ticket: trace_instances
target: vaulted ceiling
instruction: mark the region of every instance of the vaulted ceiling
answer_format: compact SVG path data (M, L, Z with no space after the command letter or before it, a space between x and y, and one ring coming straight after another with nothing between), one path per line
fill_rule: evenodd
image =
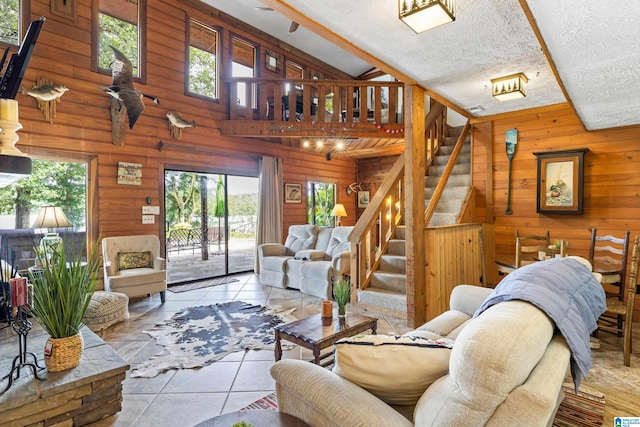
M567 102L571 104L587 130L593 130L640 124L640 4L632 1L612 2L509 0L456 0L456 21L417 35L398 18L398 0L203 0L202 1L318 58L355 77L375 66L407 83L416 83L428 90L433 97L469 117L481 117ZM526 98L500 102L491 96L491 79L522 72L529 78ZM288 31L292 20L301 25L294 33ZM275 11L255 9L267 6Z

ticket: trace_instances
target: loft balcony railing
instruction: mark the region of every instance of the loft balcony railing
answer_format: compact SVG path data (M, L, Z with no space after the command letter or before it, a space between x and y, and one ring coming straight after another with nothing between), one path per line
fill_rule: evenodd
M402 104L403 83L355 80L278 79L246 78L228 78L223 81L228 85L229 101L229 120L297 122L350 123L373 123L381 125L395 125L392 130L401 129L403 125Z

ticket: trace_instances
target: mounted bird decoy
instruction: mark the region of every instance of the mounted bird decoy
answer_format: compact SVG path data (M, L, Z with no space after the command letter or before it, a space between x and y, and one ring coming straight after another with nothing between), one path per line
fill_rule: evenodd
M42 111L45 118L49 123L53 123L53 120L56 116L56 103L59 102L62 95L69 90L64 84L55 84L45 77L40 77L31 89L22 88L22 93L32 96L37 99L38 108Z
M119 50L113 46L110 46L114 53L114 61L111 65L112 75L112 85L101 88L112 97L112 101L117 99L118 103L115 109L113 102L111 103L112 116L114 123L114 131L116 130L115 125L116 121L123 120L118 118L123 105L128 117L129 128L132 129L134 125L142 113L145 107L142 97L151 98L156 105L160 103L157 97L145 94L137 89L133 86L133 69L131 61Z
M188 121L183 119L177 111L166 112L166 116L169 121L169 127L172 138L177 140L181 139L181 135L182 129L187 128L195 128L196 126L195 121Z

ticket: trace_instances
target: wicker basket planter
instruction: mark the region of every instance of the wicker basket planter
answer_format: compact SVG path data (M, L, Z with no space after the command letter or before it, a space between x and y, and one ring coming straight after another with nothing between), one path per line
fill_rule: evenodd
M70 337L55 339L49 337L45 345L44 359L48 372L58 372L73 368L79 365L84 345L82 334L79 333Z

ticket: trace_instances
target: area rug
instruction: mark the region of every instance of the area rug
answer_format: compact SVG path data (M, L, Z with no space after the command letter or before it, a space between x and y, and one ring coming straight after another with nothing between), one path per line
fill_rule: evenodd
M577 394L574 392L574 388L572 384L563 384L563 390L565 397L560 406L556 415L553 425L555 427L575 426L580 427L587 427L602 426L604 420L605 396L597 392L584 387L580 388Z
M164 347L163 351L151 357L146 361L132 370L131 377L154 377L161 373L171 369L183 369L200 368L211 364L230 353L244 350L273 349L275 341L273 329L276 325L296 320L291 314L296 308L270 308L238 301L205 306L189 307L177 313L171 318L143 332L156 339L156 343ZM283 345L283 349L290 349L294 345Z
M227 277L221 277L217 278L202 280L196 282L179 285L169 285L167 289L168 290L175 293L179 293L208 287L231 283L239 281L238 279Z
M553 427L587 427L602 426L604 416L605 400L604 396L598 393L590 391L579 391L577 395L573 392L573 385L562 386L566 397L561 403L553 423ZM274 391L268 395L241 409L259 409L278 410L277 403L276 393Z

